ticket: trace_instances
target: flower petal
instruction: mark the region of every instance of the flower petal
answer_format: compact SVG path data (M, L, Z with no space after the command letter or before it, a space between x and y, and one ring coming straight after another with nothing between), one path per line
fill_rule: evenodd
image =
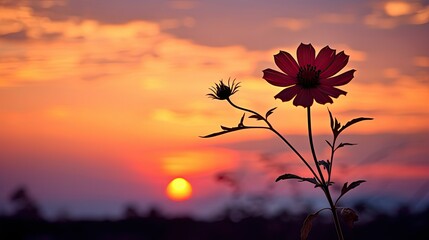
M297 50L297 55L299 66L305 66L308 64L313 65L315 60L315 50L311 44L305 44L301 43Z
M337 98L341 95L345 95L348 93L340 89L336 88L332 86L326 85L319 85L317 88L322 92L332 97Z
M292 103L296 106L302 106L305 108L310 107L313 103L313 97L311 94L310 89L307 89L301 88L299 92Z
M298 74L299 68L298 64L297 63L293 57L289 53L284 51L280 51L278 54L274 55L274 59L277 66L285 73L292 76L296 76Z
M333 101L328 95L316 88L315 89L311 89L311 93L313 97L316 101L316 102L320 104L333 103Z
M331 78L326 79L322 79L321 78L320 83L324 85L335 86L341 86L346 84L350 82L354 77L354 72L357 71L353 69Z
M334 61L324 70L326 71L322 71L320 75L320 78L327 78L334 75L344 68L348 62L349 58L348 54L347 56L343 51L336 55Z
M267 69L263 70L263 77L266 81L275 86L284 87L286 87L297 83L297 81L296 77L292 77L283 73L277 71L272 69Z
M296 85L285 89L284 89L276 95L275 96L276 100L278 98L282 100L284 102L289 101L294 97L295 97L300 90L300 87Z
M314 64L318 70L324 71L333 61L335 58L336 54L336 50L332 49L328 46L326 46L322 49L321 49L316 58Z

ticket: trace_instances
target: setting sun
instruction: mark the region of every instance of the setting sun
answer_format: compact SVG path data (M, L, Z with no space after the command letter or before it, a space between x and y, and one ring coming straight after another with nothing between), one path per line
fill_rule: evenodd
M168 197L172 200L176 201L180 201L188 199L191 196L192 192L192 187L190 183L186 180L183 178L175 178L175 179L171 181L168 185L166 189L166 193Z

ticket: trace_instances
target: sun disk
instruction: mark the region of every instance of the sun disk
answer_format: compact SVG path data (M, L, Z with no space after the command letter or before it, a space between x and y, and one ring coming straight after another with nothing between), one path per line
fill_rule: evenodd
M186 180L183 178L175 178L175 179L171 181L168 185L166 189L166 193L168 197L172 200L177 201L182 201L187 199L191 197L192 193L192 187L190 183Z

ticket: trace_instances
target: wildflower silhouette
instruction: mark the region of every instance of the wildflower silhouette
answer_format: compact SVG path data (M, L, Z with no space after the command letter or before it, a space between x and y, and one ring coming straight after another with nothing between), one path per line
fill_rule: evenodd
M237 92L239 87L239 83L235 83L235 78L232 83L232 85L229 78L228 81L228 85L224 84L222 80L221 79L219 84L215 84L215 86L209 89L214 93L206 94L210 97L214 99L223 100L227 99L232 95Z
M335 75L347 65L349 57L343 52L336 54L336 51L328 46L324 47L316 57L315 50L311 44L301 44L297 49L298 63L288 52L280 51L274 58L275 62L282 72L271 69L263 69L263 78L272 85L283 87L287 87L275 96L284 102L292 100L295 106L301 106L307 109L308 138L312 156L312 162L305 159L282 134L277 131L268 120L269 116L274 113L275 108L270 109L263 115L255 111L236 105L230 98L238 91L240 84L229 80L226 85L222 80L210 89L212 93L207 94L211 99L226 100L231 106L244 112L237 126L231 127L221 126L222 131L203 136L204 139L246 129L266 129L272 132L282 140L298 157L311 173L312 177L304 177L289 173L279 176L275 181L295 179L301 182L307 182L322 190L329 204L329 208L324 208L307 216L301 229L301 240L307 239L312 226L312 222L322 210L331 210L338 239L344 240L338 212L350 226L359 218L353 209L338 206L339 201L344 195L364 182L366 180L358 180L351 183L344 183L340 193L334 202L329 187L335 183L331 181L335 154L338 149L348 146L357 145L353 143L343 142L338 143L338 137L347 128L359 122L374 119L365 117L356 118L343 125L328 110L333 137L331 141L325 140L331 149L329 159L321 160L317 157L313 141L311 114L311 107L314 101L320 104L333 103L332 98L337 98L341 95L346 95L346 92L337 88L348 83L353 79L355 70L351 70L336 76ZM244 122L246 112L251 115L247 117L263 122L263 124L255 125L248 125ZM325 172L322 171L322 166Z

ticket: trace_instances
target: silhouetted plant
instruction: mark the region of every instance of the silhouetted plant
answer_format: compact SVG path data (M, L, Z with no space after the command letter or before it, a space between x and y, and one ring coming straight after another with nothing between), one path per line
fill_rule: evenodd
M39 208L37 203L36 202L30 195L25 187L20 187L13 191L10 196L10 200L14 207L14 211L12 216L15 218L22 219L29 219L27 220L36 219L41 219L41 216Z
M354 77L354 69L348 71L341 74L335 75L347 65L349 57L343 51L337 54L335 50L326 45L316 56L315 50L311 44L301 44L297 49L297 61L287 52L281 51L274 56L274 61L282 72L267 68L263 72L263 78L272 85L285 88L274 96L284 102L292 100L294 105L306 108L309 144L312 156L312 162L305 159L292 145L286 138L275 129L268 119L274 112L276 108L271 108L264 114L240 106L231 101L231 96L238 92L241 83L228 79L227 85L222 80L210 89L212 93L207 94L210 98L218 100L226 100L231 106L244 112L237 126L229 127L221 126L222 131L202 136L204 138L210 138L245 129L265 129L271 131L285 143L298 157L311 173L312 177L304 177L289 173L279 176L275 181L294 179L312 184L316 188L321 189L329 204L329 208L324 208L307 216L301 230L301 240L307 239L312 226L312 222L322 210L331 210L338 239L343 240L344 238L339 219L338 212L350 226L359 218L352 208L338 207L338 202L344 195L364 182L366 180L358 180L351 183L346 182L341 189L340 194L334 202L329 187L335 183L331 179L335 152L341 148L356 145L356 143L338 142L339 135L346 129L359 122L373 119L365 117L356 118L343 125L328 110L333 137L331 141L325 140L331 149L329 159L321 160L317 157L313 141L311 114L311 107L314 101L320 104L333 103L332 98L337 98L341 95L346 95L347 92L337 88L350 82ZM249 125L245 124L246 113L251 115L247 117L264 123L259 125ZM325 172L322 171L322 166Z
M141 217L138 209L135 205L131 204L127 204L124 209L122 215L123 215L123 219L130 220L132 220L137 219Z

